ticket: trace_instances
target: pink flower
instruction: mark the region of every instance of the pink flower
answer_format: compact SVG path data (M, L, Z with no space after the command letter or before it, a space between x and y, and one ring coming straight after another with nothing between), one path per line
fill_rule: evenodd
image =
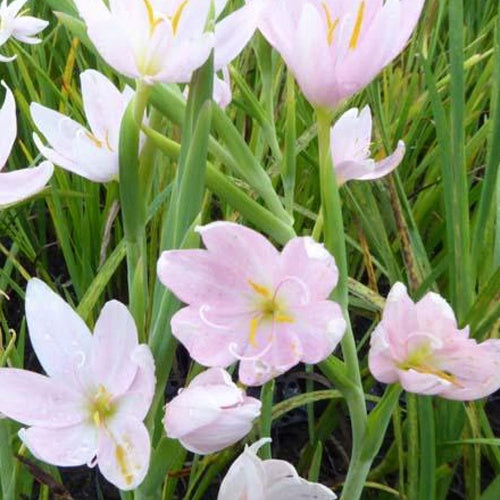
M243 453L234 461L222 482L217 499L222 500L244 500L248 499L259 500L279 500L304 499L329 500L337 498L331 490L320 484L310 482L298 476L297 472L291 464L283 460L271 459L262 461L256 454L259 448L272 439L264 438L245 448Z
M76 4L82 17L87 25L88 35L105 61L118 72L129 77L138 78L149 84L156 82L175 83L186 83L190 81L192 73L207 60L213 48L215 48L214 69L219 70L237 56L248 42L256 29L258 17L252 2L227 16L215 25L214 33L207 32L207 26L212 0L111 0L108 8L102 0L75 0ZM227 0L214 0L215 20L219 17L227 4Z
M5 207L28 198L41 191L52 176L53 172L53 165L48 162L43 162L38 167L0 173L0 207ZM2 84L6 90L5 100L0 110L0 171L1 171L6 164L17 135L16 107L13 94L6 84L2 80Z
M358 108L353 108L344 113L331 129L331 144L332 156L338 184L340 185L352 179L361 180L371 180L380 178L392 172L402 161L405 151L404 142L399 141L396 151L391 155L383 160L376 162L370 158L370 147L372 131L372 120L370 108L366 105L359 114Z
M0 368L0 412L30 427L19 430L19 436L34 456L48 463L59 466L98 465L103 475L120 489L129 490L139 486L148 470L150 452L150 441L147 429L142 422L150 407L155 387L154 361L147 345L139 345L134 320L124 305L116 301L106 303L96 323L93 336L79 316L65 302L38 279L31 279L28 284L26 295L26 316L32 346L47 376L15 368Z
M363 89L403 50L417 23L425 0L373 0L269 0L262 14L259 27L269 42L281 55L294 74L304 94L313 105L333 109L344 99Z
M240 359L239 378L246 385L259 385L284 372L301 361L312 364L325 359L334 349L343 336L345 324L339 305L329 300L328 296L337 283L338 273L333 257L319 244L308 237L294 238L286 245L281 254L259 233L238 224L226 222L216 222L198 229L207 250L175 250L163 252L158 262L158 274L160 281L188 306L176 313L172 319L172 332L184 345L195 360L206 366L227 366Z
M42 41L35 36L49 25L48 21L43 20L30 16L26 16L27 9L22 9L28 0L15 0L8 4L6 0L2 0L0 7L0 46L6 43L8 39L12 37L24 43L31 44L37 44ZM0 54L0 62L8 62L14 60L16 56L10 57L6 57Z
M90 126L90 131L77 122L58 112L45 107L37 103L32 103L30 107L32 117L35 124L42 134L46 137L52 148L44 146L39 136L34 133L34 140L38 148L43 155L55 164L71 172L75 173L95 182L106 182L118 179L119 170L118 147L120 128L122 117L133 95L133 90L127 86L121 93L110 80L100 73L94 70L86 70L80 74L83 103L86 116Z
M253 420L260 415L261 402L254 398L246 396L244 391L236 386L227 372L220 368L210 368L193 379L187 388L183 389L165 408L164 426L168 437L178 439L185 448L195 453L206 454L217 452L233 444L246 436L252 427Z
M431 292L425 295L419 302L415 303L410 299L404 284L396 283L388 296L382 320L372 335L369 356L369 368L375 378L384 383L400 383L406 391L422 394L438 395L448 399L461 400L474 400L488 395L500 388L500 340L489 340L479 344L469 336L469 327L459 330L453 311L447 302L440 296Z

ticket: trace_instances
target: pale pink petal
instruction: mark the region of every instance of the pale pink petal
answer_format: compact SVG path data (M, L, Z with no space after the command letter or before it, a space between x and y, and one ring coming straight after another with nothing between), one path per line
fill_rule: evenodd
M332 127L330 136L331 140L331 147L333 162L336 169L344 162L362 162L368 158L372 132L372 125L371 112L369 107L365 106L361 112L356 108L350 109L341 116Z
M217 403L216 399L204 387L194 387L185 389L166 405L165 410L164 425L168 436L172 438L180 438L201 427L207 426L215 422L221 415L221 410Z
M221 385L219 386L237 387L233 382L231 377L227 371L219 367L213 367L215 368L210 368L204 371L198 375L190 381L189 387L206 386Z
M0 170L3 168L7 161L15 141L17 134L17 130L16 107L14 97L11 91L4 81L0 82L6 90L4 102L0 110L0 125L2 132L0 135Z
M82 125L59 113L33 102L30 107L32 117L37 127L45 137L53 149L44 146L38 136L34 135L35 143L43 155L53 163L63 168L96 182L107 182L118 175L118 154L108 149L107 143L100 143L98 139L92 136Z
M370 348L368 356L368 361L369 369L374 378L384 383L389 384L397 382L399 378L399 371L395 364L395 360L391 353L391 346L388 339L387 333L382 324L379 324L371 335ZM402 361L402 357L398 361Z
M136 78L141 76L134 57L134 53L130 39L127 35L127 30L122 27L116 25L116 20L108 15L103 18L92 17L86 19L88 35L91 40L102 57L111 67L122 74L131 78Z
M415 306L416 315L418 323L418 329L422 331L427 331L431 332L445 341L450 334L454 335L458 327L455 315L453 310L446 300L439 295L433 292L428 292Z
M299 477L297 472L291 464L283 460L270 459L263 462L267 481L267 485L266 498L274 500L288 500L292 498L316 499L321 500L333 499L338 498L331 490L320 484L307 481Z
M187 2L178 2L178 5L172 5L176 10L172 9L168 14L173 17L176 13L181 12L177 27L176 34L177 37L193 37L201 35L205 30L208 20L211 0L191 0Z
M231 344L241 345L247 339L250 318L243 315L240 319L236 318L228 322L228 318L207 312L200 315L200 307L191 306L182 309L173 316L171 323L172 333L184 346L189 352L191 357L204 366L230 366L236 359L230 348ZM210 317L208 323L206 315Z
M115 400L121 414L128 414L142 421L146 417L152 402L156 385L155 368L154 360L151 351L147 345L141 344L131 353L131 363L137 365L137 371L135 377L127 391Z
M149 466L151 447L148 431L142 422L132 417L124 417L117 415L117 417L108 422L105 428L100 430L97 457L97 461L101 472L107 480L122 490L128 491L137 488L143 480L147 472Z
M0 412L12 419L29 426L33 425L51 428L74 425L84 421L87 416L85 410L83 396L74 390L71 386L39 374L25 370L10 368L0 368Z
M238 499L255 500L261 500L266 498L266 476L263 463L256 455L256 451L265 443L269 442L270 438L264 438L245 450L233 463L229 469L221 484L218 495L217 500L234 500Z
M375 163L374 166L373 171L360 176L355 177L356 179L361 180L369 180L378 179L387 175L400 165L405 153L405 145L403 141L399 141L397 148L393 154L383 160Z
M10 205L26 199L42 191L45 186L52 176L54 168L50 162L43 162L37 167L24 169L8 172L0 172L0 207Z
M163 252L157 264L157 270L160 281L172 291L183 302L200 306L207 304L214 307L225 307L243 310L247 309L247 300L243 294L252 292L248 283L244 280L236 267L237 261L223 261L218 255L212 254L204 250L172 250Z
M121 120L125 107L128 102L119 90L115 87L111 81L102 74L94 70L85 70L80 76L83 102L86 118L94 135L102 141L106 141L112 149L117 150L119 135L119 129Z
M47 374L52 377L56 377L69 383L77 383L77 371L87 364L90 356L92 337L88 328L78 314L60 297L55 293L44 283L35 277L28 282L26 294L26 316L31 343L40 363Z
M249 433L253 426L253 420L260 414L260 401L254 400L256 402L253 406L249 405L244 406L236 411L226 411L222 410L218 418L211 424L185 435L179 439L182 445L187 449L195 453L204 455L220 451L230 446L243 438Z
M230 76L227 67L222 68L223 79L214 74L214 78L213 99L220 108L224 110L232 101L232 94Z
M216 71L222 68L230 63L236 58L249 42L256 30L261 11L262 3L260 0L252 0L242 7L236 10L217 23L215 29L215 42L214 65Z
M34 427L19 430L19 436L24 444L36 458L52 465L67 467L73 467L89 463L95 455L97 450L97 433L95 427L85 422L73 426L53 428Z
M315 364L325 359L332 353L341 340L345 332L346 324L340 307L337 303L330 301L318 301L306 307L295 311L294 323L290 325L290 329L293 329L297 334L298 344L297 349L301 350L301 361L311 364Z
M12 27L13 27L12 36L25 43L32 44L40 43L41 39L32 37L39 33L49 25L49 22L44 20L29 16L22 16L14 20Z
M336 100L334 85L330 87L324 83L334 80L333 65L323 21L318 10L311 3L306 3L303 8L296 32L296 53L293 61L288 62L304 94L311 103L318 106L331 106Z
M90 365L96 386L103 384L107 391L116 396L123 394L130 386L137 372L138 367L132 360L132 354L138 345L138 338L137 329L133 318L125 305L113 299L105 304L96 323L92 343L92 349Z
M407 370L399 370L399 377L401 385L406 391L420 394L431 395L439 395L443 390L452 385L452 383L436 375L428 373L421 373L411 369Z
M323 500L336 499L337 497L330 489L318 483L311 482L299 477L289 477L287 476L282 478L270 486L267 490L267 497L274 500L289 500L292 498L299 498L319 500Z
M197 228L206 247L211 254L218 259L225 258L228 265L246 282L250 280L261 286L273 288L279 260L279 254L275 247L263 236L257 232L241 225L229 222L219 221Z
M299 301L296 305L304 305L310 302L327 298L337 284L338 278L338 270L333 257L322 244L316 242L309 237L291 239L284 248L281 255L281 280L289 280L285 287L292 293L294 287Z
M163 60L162 67L154 77L155 81L161 81L167 83L189 83L193 72L204 64L208 58L213 47L214 41L214 35L211 33L205 33L194 39L180 39L174 38L167 57Z

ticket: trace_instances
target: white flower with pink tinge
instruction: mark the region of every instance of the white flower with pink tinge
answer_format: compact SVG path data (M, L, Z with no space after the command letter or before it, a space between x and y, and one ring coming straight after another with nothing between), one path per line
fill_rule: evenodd
M72 308L39 279L31 279L28 284L26 295L26 316L32 346L47 376L15 368L0 368L0 413L27 426L19 431L19 436L29 450L39 459L57 466L97 465L104 476L122 490L133 490L141 483L148 469L150 457L150 438L143 421L150 407L155 388L154 362L148 346L138 343L135 323L127 308L118 301L106 302L96 323L93 335Z
M296 500L300 499L321 500L333 500L338 497L328 488L318 483L309 482L298 475L296 469L287 461L275 459L262 460L257 456L257 452L265 443L270 442L271 438L263 438L245 449L243 453L235 460L222 482L218 495L217 500Z
M157 268L160 281L188 306L175 313L171 323L173 335L187 348L192 358L206 366L227 366L240 360L239 378L245 385L260 385L289 369L301 361L310 364L318 363L331 354L344 334L346 324L339 305L328 298L338 279L338 272L334 259L322 245L307 237L293 238L280 253L263 235L241 225L228 222L214 222L198 229L207 250L174 250L164 252L159 259Z
M475 400L491 394L500 388L500 340L494 339L480 343L469 337L469 328L459 329L454 313L448 303L438 294L430 292L415 304L409 297L405 286L401 283L396 283L389 293L381 322L372 335L369 356L369 368L374 377L381 382L389 384L399 382L406 391L429 395L435 395L454 400Z
M6 164L16 139L17 132L16 106L13 94L7 85L2 81L1 83L6 91L4 102L0 110L0 208L9 206L26 199L34 195L42 190L53 174L53 165L47 161L34 168L28 168L7 172L1 172Z
M338 185L341 185L350 180L375 180L391 173L401 162L405 153L405 142L399 141L396 151L385 159L377 162L370 158L370 150L372 131L372 118L370 108L366 106L360 111L356 108L352 108L343 114L331 129L331 152Z
M342 101L363 89L404 49L419 19L425 0L335 0L268 0L259 20L259 28L272 46L279 52L293 73L302 91L311 104L318 107L335 108Z
M49 23L47 21L30 16L26 16L26 10L22 10L28 0L15 0L8 5L7 0L2 0L0 7L0 46L4 45L11 37L23 43L32 44L37 44L42 41L35 36L47 27ZM0 62L8 62L14 60L17 56L7 57L0 54Z
M83 106L90 130L65 115L36 103L31 103L30 110L34 123L52 147L45 146L37 133L33 134L35 143L42 154L51 161L62 168L95 182L108 182L119 178L118 146L121 121L127 107L135 92L128 85L120 92L111 81L96 70L86 70L80 75Z
M105 61L118 72L126 76L139 79L148 84L156 82L175 83L186 83L190 81L193 72L204 64L214 48L214 66L218 72L241 52L252 36L257 26L258 10L261 0L253 0L215 23L213 33L206 30L213 4L215 21L225 9L228 0L110 0L109 7L101 0L74 0L79 11L86 24L89 37Z
M260 415L261 403L258 399L246 396L245 392L234 384L229 373L221 368L210 368L194 378L186 388L182 389L176 397L166 405L163 423L168 437L178 439L185 448L195 453L202 454L215 453L233 444L246 436L251 429L254 420Z

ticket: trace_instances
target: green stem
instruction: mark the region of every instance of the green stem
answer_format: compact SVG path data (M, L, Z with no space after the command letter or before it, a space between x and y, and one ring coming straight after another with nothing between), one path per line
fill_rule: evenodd
M121 125L119 151L120 195L125 240L127 245L127 269L130 309L137 325L141 342L144 341L146 301L148 295L147 276L147 254L145 224L146 220L146 201L139 171L139 146L140 128L150 92L150 87L138 82L135 96L126 111Z
M335 258L339 271L339 282L331 297L341 305L347 325L346 332L341 343L347 377L351 382L350 387L341 387L346 399L350 415L353 440L353 447L351 457L351 462L344 488L342 497L351 500L355 500L360 497L363 486L371 464L361 460L362 444L366 429L367 415L354 336L350 325L348 311L348 274L345 237L340 196L332 160L330 148L330 137L331 115L329 111L319 108L316 111L317 115L320 171L320 185L324 226L324 242L326 247Z

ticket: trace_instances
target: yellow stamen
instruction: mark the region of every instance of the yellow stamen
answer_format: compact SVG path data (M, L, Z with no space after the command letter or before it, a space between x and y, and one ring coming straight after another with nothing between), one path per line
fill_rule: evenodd
M150 35L152 35L156 27L161 21L161 19L157 19L155 18L153 6L151 5L150 0L143 0L147 11L148 20L150 25Z
M323 2L322 1L322 6L325 13L326 14L328 31L327 32L327 40L329 45L331 45L333 41L334 37L335 29L336 29L339 22L339 17L334 20L332 18L331 12L328 6Z
M356 21L349 45L350 49L356 49L359 39L361 31L364 16L365 8L365 1L363 0L360 4L357 15Z
M91 141L96 147L101 148L103 147L103 143L92 134L90 132L86 131L85 130L85 134Z
M182 13L188 2L188 0L184 0L179 6L174 14L171 19L173 33L174 35L177 33L178 27Z
M95 411L93 415L93 418L95 426L98 427L100 426L101 422L99 411Z
M431 366L423 365L421 366L415 366L410 368L420 373L434 375L447 381L460 388L464 387L457 381L457 377L445 371L440 370Z
M248 282L250 285L254 290L256 292L260 295L261 295L267 298L271 298L272 296L271 292L268 288L258 284L250 280Z
M250 322L250 331L248 340L250 345L254 348L257 348L257 345L256 336L259 324L259 318L257 317L253 318Z
M117 445L115 451L115 456L118 464L120 468L121 473L124 478L127 485L130 485L132 482L134 477L132 473L130 472L127 461L126 453L124 449L121 445Z
M274 319L278 322L285 323L294 323L294 319L291 317L284 314L283 314L278 313L274 315Z

